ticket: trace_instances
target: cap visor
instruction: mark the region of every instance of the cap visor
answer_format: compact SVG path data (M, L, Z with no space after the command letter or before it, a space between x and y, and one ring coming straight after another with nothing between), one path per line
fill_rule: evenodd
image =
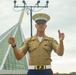
M46 20L36 20L36 23L46 23Z

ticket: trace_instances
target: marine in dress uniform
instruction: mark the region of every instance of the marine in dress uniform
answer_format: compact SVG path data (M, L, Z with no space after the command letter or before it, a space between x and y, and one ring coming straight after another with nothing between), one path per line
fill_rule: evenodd
M56 52L58 55L62 56L64 52L64 44L63 46L64 33L60 33L60 30L58 30L59 36L59 43L60 41L59 45L58 43L54 38L50 37L49 38L46 34L45 36L45 30L47 26L46 23L50 20L50 16L44 13L39 13L34 15L33 15L32 19L33 17L33 19L36 23L35 28L36 26L37 32L34 36L33 36L29 38L27 38L24 42L24 43L20 49L18 50L16 47L15 39L13 37L9 37L8 41L10 45L11 44L12 45L14 52L15 56L19 61L28 51L29 53L29 67L28 67L29 69L27 75L53 75L53 72L51 68L51 61L52 63L51 54L51 53L53 49L55 53Z

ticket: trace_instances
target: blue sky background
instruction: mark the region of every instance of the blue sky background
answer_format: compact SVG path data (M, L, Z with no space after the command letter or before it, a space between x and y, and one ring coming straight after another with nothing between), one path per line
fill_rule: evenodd
M58 36L58 29L60 29L60 31L65 33L64 45L65 49L64 55L61 57L57 55L53 52L52 53L52 68L54 72L65 73L73 72L74 70L76 73L76 0L50 0L49 3L49 7L47 8L41 9L43 10L37 9L35 8L33 12L33 14L40 12L42 12L46 13L50 15L51 19L47 24L46 35L53 37L58 41L59 41ZM17 23L21 12L20 10L22 9L16 9L16 7L13 11L13 0L0 0L0 35L2 34ZM30 37L30 14L25 13L27 12L30 13L26 8L22 24L21 26L24 34L25 36L25 38ZM28 6L29 5L35 5L35 4L37 0L26 0ZM33 35L35 34L36 30L34 24L35 24L33 20ZM45 5L45 0L41 0L41 5ZM22 0L18 0L18 4L20 4Z

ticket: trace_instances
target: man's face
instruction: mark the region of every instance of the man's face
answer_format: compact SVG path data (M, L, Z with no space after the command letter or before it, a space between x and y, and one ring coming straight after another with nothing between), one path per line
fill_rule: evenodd
M47 27L46 24L47 23L36 23L36 25L35 25L37 29L37 31L45 31L46 27Z

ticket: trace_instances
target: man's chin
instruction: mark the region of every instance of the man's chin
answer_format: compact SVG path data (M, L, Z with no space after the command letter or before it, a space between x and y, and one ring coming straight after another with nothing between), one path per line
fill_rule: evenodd
M44 32L44 30L39 30L39 32Z

